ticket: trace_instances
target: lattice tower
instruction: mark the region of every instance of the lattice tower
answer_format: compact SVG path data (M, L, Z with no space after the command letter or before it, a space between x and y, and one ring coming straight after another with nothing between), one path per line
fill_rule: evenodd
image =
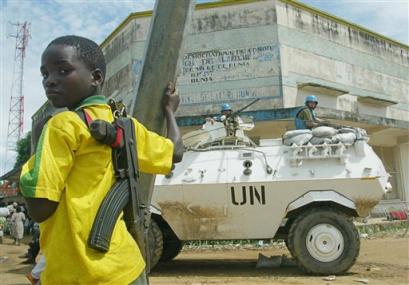
M17 34L10 36L16 38L15 53L14 61L12 82L10 100L9 117L8 124L7 139L5 161L5 167L11 163L14 158L13 152L15 152L17 141L21 139L24 128L24 96L23 91L24 77L23 79L24 71L24 60L30 36L30 23L26 21L27 22L12 24L16 26Z

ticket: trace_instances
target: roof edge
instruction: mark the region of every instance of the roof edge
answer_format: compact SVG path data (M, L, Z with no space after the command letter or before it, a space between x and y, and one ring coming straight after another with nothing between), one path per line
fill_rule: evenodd
M355 29L360 30L373 36L377 38L380 38L388 42L401 47L409 51L409 46L403 43L373 31L369 29L354 23L348 21L332 14L323 11L308 5L300 2L296 0L279 0L279 1L293 6L312 13L315 13L326 18L337 22L347 26Z
M143 11L131 13L125 20L120 23L118 27L114 29L114 31L109 34L107 38L100 44L101 48L102 48L113 38L132 20L138 18L148 17L152 16L153 12L154 11L151 10L147 11ZM260 2L260 0L220 0L216 2L211 2L196 4L195 9L195 10L199 10L208 9L226 6L245 4L256 2Z
M7 178L18 172L22 170L22 165L21 165L17 167L12 169L0 176L0 180L7 180Z
M380 38L388 42L401 47L409 51L409 46L403 43L383 35L375 32L357 24L353 23L334 15L328 13L313 7L295 0L277 0L282 2L312 13L314 13L326 18L337 22L358 30L362 31L375 37ZM148 11L143 11L131 13L125 20L120 23L118 27L113 30L100 45L102 48L110 41L132 20L138 18L148 17L152 16L153 12L152 10ZM226 6L245 4L256 2L260 2L264 0L220 0L216 2L210 2L198 4L194 7L198 10L208 9Z

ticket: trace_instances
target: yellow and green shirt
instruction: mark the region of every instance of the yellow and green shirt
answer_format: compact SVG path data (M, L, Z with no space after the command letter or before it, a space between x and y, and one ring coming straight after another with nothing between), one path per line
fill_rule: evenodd
M19 185L24 196L31 198L43 198L60 203L53 215L40 224L41 235L40 246L46 260L46 267L41 276L41 284L113 284L117 285L128 284L135 280L144 269L145 264L137 245L127 230L121 214L114 229L108 253L102 253L87 247L87 240L96 214L101 203L115 181L111 157L111 147L96 142L92 137L86 125L75 112L66 111L56 115L49 120L43 130L35 153L23 167ZM149 131L134 119L139 166L141 172L164 174L170 172L173 153L173 145L170 140ZM112 113L103 96L97 95L86 98L79 108L84 108L93 120L98 119L113 121Z

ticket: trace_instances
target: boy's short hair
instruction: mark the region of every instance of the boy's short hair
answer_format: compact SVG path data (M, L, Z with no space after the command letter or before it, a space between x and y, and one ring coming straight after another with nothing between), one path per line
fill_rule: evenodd
M98 44L91 40L83 37L72 35L65 36L59 37L55 39L49 43L48 47L52 45L64 45L71 46L76 48L78 52L78 56L85 64L91 71L98 68L102 71L104 79L106 72L106 65L104 56L102 50Z

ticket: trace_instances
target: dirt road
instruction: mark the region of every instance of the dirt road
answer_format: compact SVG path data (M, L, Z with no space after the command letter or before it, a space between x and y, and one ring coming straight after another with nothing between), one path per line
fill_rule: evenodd
M255 266L259 251L267 256L289 254L285 248L277 246L261 250L257 249L207 250L186 250L172 262L158 266L150 276L150 285L192 285L225 284L231 285L280 284L332 284L336 285L345 284L365 284L356 280L366 281L370 284L394 285L399 284L409 284L409 236L403 238L398 233L391 236L361 241L361 252L357 262L346 276L336 276L336 281L325 281L322 276L306 276L295 266L291 266L269 269L256 269ZM18 285L29 284L25 279L24 274L30 270L31 266L22 264L18 257L24 253L27 247L23 246L18 247L11 245L11 240L6 240L6 244L0 245L0 285Z

